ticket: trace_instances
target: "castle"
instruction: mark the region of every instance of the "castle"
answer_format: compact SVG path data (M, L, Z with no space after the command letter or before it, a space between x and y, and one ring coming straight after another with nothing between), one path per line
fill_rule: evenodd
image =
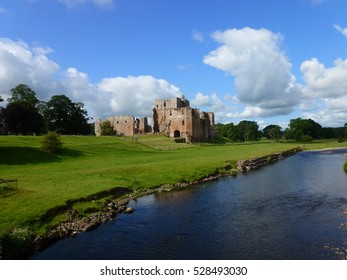
M152 111L152 132L162 134L177 140L175 141L192 142L199 142L206 141L215 137L214 126L214 113L210 112L200 112L199 109L190 107L189 101L183 96L181 98L163 99L155 100L155 105ZM136 118L132 116L107 117L113 127L116 135L133 136L139 134L149 133L148 128L147 118ZM102 121L98 120L95 123L95 132L97 136L101 136L101 125Z
M160 133L172 138L179 138L183 139L187 142L201 142L215 137L214 128L214 114L211 112L202 112L198 109L190 107L189 101L183 96L180 98L174 98L167 100L155 100L155 106L152 111L152 129L153 133Z

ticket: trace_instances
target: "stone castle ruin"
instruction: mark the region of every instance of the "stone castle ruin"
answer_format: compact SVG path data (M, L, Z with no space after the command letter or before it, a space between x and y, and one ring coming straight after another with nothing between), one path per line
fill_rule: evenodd
M159 99L161 100L155 100L155 106L152 112L152 129L153 133L159 133L175 139L182 139L186 142L197 142L206 141L215 137L214 126L214 114L211 112L200 112L200 110L195 108L191 108L188 99L187 101L183 95L182 98L174 98L167 100Z
M181 142L201 142L206 141L215 137L214 126L214 113L210 112L200 112L199 109L190 107L189 101L183 96L181 98L163 99L155 100L155 105L152 111L152 132L165 135ZM122 136L132 136L140 134L144 134L150 132L148 126L148 121L146 117L142 118L136 118L132 116L112 116L105 119L109 120L114 129L115 135ZM95 132L97 136L101 136L101 125L103 121L99 120L96 120L95 125Z
M136 118L133 116L114 116L112 117L107 117L106 120L109 120L114 130L114 134L118 136L134 136L134 135L147 133L149 132L148 125L148 121L147 117L141 118ZM96 120L95 125L95 134L98 136L102 135L101 134L101 124L104 122L101 120Z

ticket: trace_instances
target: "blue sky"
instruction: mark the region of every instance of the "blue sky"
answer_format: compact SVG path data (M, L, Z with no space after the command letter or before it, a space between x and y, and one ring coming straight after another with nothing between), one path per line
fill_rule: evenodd
M347 1L339 0L148 0L0 0L0 95L5 99L9 97L10 89L20 83L25 83L34 89L41 100L48 100L54 94L65 94L75 101L84 102L90 117L101 118L111 115L151 116L154 99L185 95L194 107L215 112L217 122L238 122L244 119L257 121L261 127L270 124L279 124L284 128L293 117L311 118L325 126L343 126L347 121Z

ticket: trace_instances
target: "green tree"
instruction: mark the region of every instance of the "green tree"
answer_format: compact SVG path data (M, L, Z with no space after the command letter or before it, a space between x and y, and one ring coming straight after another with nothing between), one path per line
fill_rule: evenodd
M279 141L279 139L281 139L283 134L279 125L267 125L263 130L264 134L266 138L271 139L275 141Z
M322 129L321 125L317 123L311 119L304 119L298 118L296 119L291 119L290 122L289 126L286 130L286 138L289 139L294 139L297 141L301 141L301 139L305 136L309 136L313 138L311 139L317 139L321 138L323 130Z
M67 96L63 95L55 95L47 102L44 111L45 126L48 131L56 131L63 134L88 134L90 130L90 127L88 123L87 111L84 108L84 104L79 102L77 103L72 102Z
M39 102L38 98L37 100L36 94L31 88L24 84L20 84L14 88L11 89L12 96L8 99L9 104L10 103L19 103L25 106L29 106L33 108L36 108Z
M242 120L237 126L238 130L238 136L240 140L244 142L255 141L259 140L258 134L258 130L259 126L258 126L257 122L253 121Z
M42 130L42 116L34 109L19 103L9 103L6 107L1 109L3 133L18 134L22 134L26 135L27 134L40 133Z
M4 101L2 97L0 95L0 102L3 102Z
M114 135L115 134L114 129L110 121L108 120L106 120L102 122L100 126L101 131L101 135L104 136Z
M39 110L39 106L40 102L36 97L36 93L30 88L27 85L21 84L11 89L11 96L8 100L7 106L3 112L3 120L5 129L10 133L20 134L41 133L43 130L43 117Z
M60 150L62 149L63 145L59 135L55 132L49 132L43 137L42 142L42 150L43 150L49 153L56 153Z

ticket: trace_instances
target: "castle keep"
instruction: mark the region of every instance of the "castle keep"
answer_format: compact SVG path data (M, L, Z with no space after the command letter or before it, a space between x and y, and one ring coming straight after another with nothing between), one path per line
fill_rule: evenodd
M211 112L200 112L200 110L195 108L191 108L188 99L187 101L183 95L182 98L174 98L166 100L161 99L159 100L155 100L155 106L152 111L152 129L153 133L160 133L172 138L179 138L183 139L187 142L198 142L207 140L215 137L214 128L214 114Z

